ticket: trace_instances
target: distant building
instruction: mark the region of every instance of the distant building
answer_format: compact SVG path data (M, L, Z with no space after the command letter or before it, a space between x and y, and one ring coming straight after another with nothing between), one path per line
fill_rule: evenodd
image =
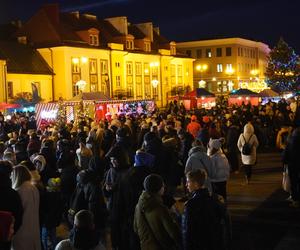
M188 55L194 58L194 87L204 87L210 91L219 94L225 94L234 89L245 88L255 91L259 91L267 87L264 81L265 77L264 76L267 64L267 58L270 51L269 47L266 44L241 38L228 38L224 39L220 39L193 41L177 43L177 48Z
M154 27L152 22L136 24L129 23L126 17L116 17L100 20L95 16L78 12L66 13L60 13L58 5L50 3L39 10L23 25L13 35L25 46L35 48L37 53L46 61L53 77L51 85L40 82L41 96L47 96L46 100L51 99L56 100L60 98L70 99L81 92L94 92L99 91L113 98L155 98L159 107L165 105L169 95L190 90L193 85L193 59L183 54L179 54L176 49L176 42L165 39L160 33L159 28ZM13 90L17 90L18 81L11 79ZM36 65L28 57L28 64ZM15 95L15 91L10 94Z

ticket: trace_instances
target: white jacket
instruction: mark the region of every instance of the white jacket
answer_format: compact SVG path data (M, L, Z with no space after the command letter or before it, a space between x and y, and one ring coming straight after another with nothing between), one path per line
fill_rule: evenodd
M222 152L220 149L218 152L210 156L212 164L212 168L214 169L214 175L211 179L211 182L221 182L226 181L229 179L230 173L230 166L228 161L226 157Z
M254 165L256 162L256 150L259 144L256 136L254 133L254 128L251 123L247 123L244 127L244 132L240 135L238 140L237 145L241 153L242 163L245 165ZM252 146L252 151L250 155L246 155L242 154L242 149L244 145L246 142L250 143Z

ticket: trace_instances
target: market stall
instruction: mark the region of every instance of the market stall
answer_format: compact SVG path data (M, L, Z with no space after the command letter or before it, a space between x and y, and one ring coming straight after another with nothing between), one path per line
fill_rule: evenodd
M191 108L201 108L210 109L215 106L216 106L216 98L214 94L208 91L204 88L196 88L196 89L190 92L185 95L186 98L192 98L191 101Z
M251 103L251 105L258 106L260 102L260 97L257 93L250 91L252 90L244 89L239 89L237 90L233 90L229 95L228 101L228 105L239 105Z
M263 105L264 104L270 101L274 102L278 102L281 98L279 94L271 89L266 89L262 91L257 94L261 97L261 101Z
M104 118L110 119L115 114L119 115L131 113L135 113L140 114L154 111L155 105L153 99L147 99L139 100L141 99L123 100L113 100L98 92L94 92L92 93L82 93L68 101L62 101L47 103L40 103L36 105L36 118L38 127L44 126L50 123L56 123L60 120L67 123L73 121L76 123L81 120L93 119L97 122Z

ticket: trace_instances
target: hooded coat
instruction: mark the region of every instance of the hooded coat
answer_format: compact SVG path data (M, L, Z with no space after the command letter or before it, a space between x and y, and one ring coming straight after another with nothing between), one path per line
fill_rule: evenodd
M215 177L215 171L212 165L211 159L209 157L206 153L206 149L200 146L196 146L192 148L191 148L189 152L189 157L187 160L185 168L185 173L186 173L190 171L198 169L202 169L206 171L207 175L207 178L205 182L205 186L211 191L212 190L211 183L211 177L212 179L214 175Z
M247 123L244 127L244 132L241 134L240 135L237 144L238 147L240 152L241 152L242 163L245 165L254 165L256 162L256 150L259 144L258 140L255 134L254 133L254 128L251 123ZM245 143L247 143L248 142L252 147L252 151L250 155L244 155L242 152L243 147Z
M167 207L163 203L161 197L157 194L151 194L145 191L141 195L135 210L134 223L134 230L138 235L140 239L141 246L141 250L168 250L179 249L180 237L180 230L179 226L176 222L172 217Z

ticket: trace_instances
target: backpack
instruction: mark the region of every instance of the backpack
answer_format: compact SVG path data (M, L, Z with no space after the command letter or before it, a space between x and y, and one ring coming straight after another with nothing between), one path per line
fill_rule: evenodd
M247 142L244 136L245 135L242 135L245 141L245 142L242 148L242 154L245 155L251 155L252 151L252 145L249 143L252 137L252 134L250 137L248 141Z

